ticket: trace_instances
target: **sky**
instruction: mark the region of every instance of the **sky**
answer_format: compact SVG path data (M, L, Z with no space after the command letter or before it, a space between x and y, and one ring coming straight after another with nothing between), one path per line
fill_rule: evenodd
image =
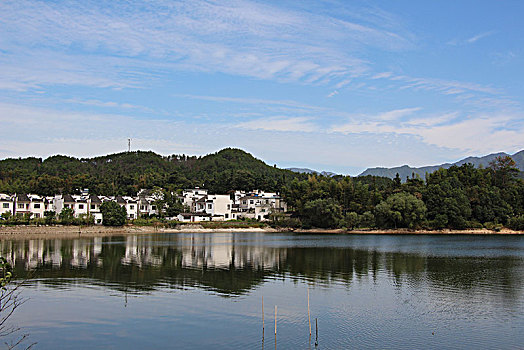
M151 150L163 155L179 154L204 155L228 147L241 148L270 164L282 167L300 167L357 175L368 167L421 166L456 161L467 156L479 156L502 151L511 154L524 149L524 11L524 0L361 1L337 0L264 1L232 0L57 1L1 0L0 11L0 158L45 157L56 154L86 157L126 151L130 137L132 150Z

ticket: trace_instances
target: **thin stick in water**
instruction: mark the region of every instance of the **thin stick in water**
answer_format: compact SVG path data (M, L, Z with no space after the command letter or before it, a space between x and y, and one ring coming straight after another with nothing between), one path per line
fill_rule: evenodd
M309 288L308 286L307 293L307 298L308 312L308 316L309 330L309 334L311 337L311 328L310 311L310 307L309 292Z
M277 307L275 304L275 327L274 332L276 336L277 333Z
M265 327L264 318L264 299L262 295L262 314L263 330L263 334L264 332Z

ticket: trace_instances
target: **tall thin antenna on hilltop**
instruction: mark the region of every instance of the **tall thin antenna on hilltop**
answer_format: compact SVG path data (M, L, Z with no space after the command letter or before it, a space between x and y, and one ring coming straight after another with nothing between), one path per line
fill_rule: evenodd
M131 138L128 138L128 154L130 152L131 144Z

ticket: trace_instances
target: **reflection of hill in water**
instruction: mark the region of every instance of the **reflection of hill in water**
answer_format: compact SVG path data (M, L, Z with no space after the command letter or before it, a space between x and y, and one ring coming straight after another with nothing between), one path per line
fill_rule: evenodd
M282 247L271 245L264 240L264 235L209 234L134 236L65 240L0 241L2 255L8 258L13 264L17 278L28 276L28 271L35 269L33 275L46 285L59 287L78 279L86 279L112 289L139 293L163 287L176 288L194 287L211 290L228 295L238 295L248 292L269 277L285 275L295 278L303 278L318 283L343 283L350 284L368 277L376 280L379 274L391 277L397 285L429 283L445 290L451 288L466 291L488 285L500 285L504 298L514 299L522 285L522 259L509 256L488 258L462 257L438 257L402 252L382 252L370 249L357 249L349 247L293 247L293 241L288 242Z

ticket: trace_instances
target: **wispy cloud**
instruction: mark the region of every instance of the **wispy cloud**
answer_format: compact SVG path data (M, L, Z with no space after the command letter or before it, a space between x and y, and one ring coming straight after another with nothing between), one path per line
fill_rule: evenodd
M492 30L493 31L488 31L480 33L465 39L464 38L460 39L459 38L455 38L447 42L448 45L455 46L461 46L466 45L473 44L482 39L490 36L496 33L496 31Z
M333 91L327 95L327 98L330 98L335 96L339 94L339 91L337 90L335 90Z
M490 31L486 32L480 33L466 40L469 44L474 43L481 39L485 38L495 33L495 31Z
M196 95L184 94L182 95L174 95L177 97L222 103L248 104L257 105L275 105L292 107L304 109L317 110L323 109L324 108L312 105L304 104L296 101L290 100L276 100L255 98L237 97L218 96Z
M393 121L398 120L403 117L409 115L413 114L413 113L418 111L422 109L420 107L416 107L414 108L407 108L389 111L380 114L375 117L372 117L372 119L376 119L384 121Z
M349 135L354 134L368 133L378 135L394 134L399 135L410 135L421 139L427 144L480 154L497 150L512 150L521 148L524 143L524 119L522 115L480 115L464 117L456 113L451 113L439 115L412 117L401 121L399 117L408 115L419 110L415 108L392 111L377 115L363 116L346 123L332 126L331 132Z
M147 107L133 104L129 103L125 103L112 101L105 101L94 99L88 99L88 100L76 98L64 99L66 100L60 101L63 102L73 104L77 104L96 107L107 108L112 108L128 110L137 110L142 111L148 113L159 112Z
M239 0L228 3L198 0L172 2L159 0L150 1L138 7L124 1L101 2L89 1L78 3L33 1L21 0L0 2L3 30L10 34L0 37L0 43L7 54L1 63L6 68L1 71L0 87L21 89L48 84L64 83L97 86L133 86L134 76L127 73L150 74L150 68L162 70L177 70L212 71L259 78L312 83L336 82L348 77L360 74L368 69L366 61L360 58L359 52L369 47L384 50L398 50L410 45L410 40L379 25L355 23L322 14L318 14L244 0ZM14 57L26 59L26 64L15 62L20 71L5 75L15 66ZM27 55L28 50L35 54Z
M318 126L311 122L311 118L299 117L270 117L268 118L262 118L236 124L237 128L253 130L279 131L290 132L309 132L318 131Z
M381 72L383 73L378 73L373 75L371 78L372 79L378 79L389 78L394 74L391 72Z

